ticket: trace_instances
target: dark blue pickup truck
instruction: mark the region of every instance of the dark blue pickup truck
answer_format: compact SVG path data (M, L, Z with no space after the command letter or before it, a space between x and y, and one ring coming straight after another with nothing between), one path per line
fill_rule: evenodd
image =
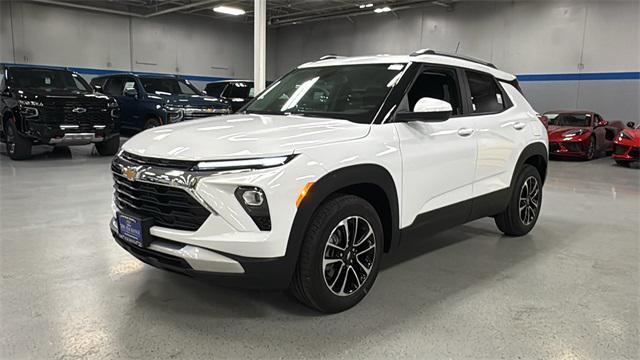
M113 74L93 78L90 83L98 91L116 98L119 104L121 129L135 132L162 125L181 121L231 113L230 106L225 102L221 101L216 98L205 95L187 80L171 75L145 74Z

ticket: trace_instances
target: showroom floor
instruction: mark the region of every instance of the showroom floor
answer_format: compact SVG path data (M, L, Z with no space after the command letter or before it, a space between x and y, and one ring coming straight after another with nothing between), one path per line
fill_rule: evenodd
M479 358L636 359L639 352L639 262L640 170L617 167L608 157L590 162L552 161L541 218L532 233L523 238L503 238L488 218L437 235L426 242L407 244L396 256L387 259L371 293L360 305L344 313L325 317L306 309L286 294L231 290L143 265L113 243L107 225L110 216L111 182L108 159L91 155L91 147L64 148L52 153L42 149L31 161L10 162L2 145L0 157L0 307L0 358L84 359L101 358L331 358Z

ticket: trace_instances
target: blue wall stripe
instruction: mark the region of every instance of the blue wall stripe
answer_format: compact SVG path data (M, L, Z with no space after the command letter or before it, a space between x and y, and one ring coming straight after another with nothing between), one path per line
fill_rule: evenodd
M569 73L547 74L525 74L517 75L518 80L522 82L549 81L568 81L591 80L640 80L640 72L601 72L597 73ZM130 71L75 67L68 68L80 74L91 75L102 75L120 73L131 73ZM209 82L232 79L225 77L218 77L198 75L177 74L182 78L194 81ZM60 66L35 65L29 64L10 64L14 66L38 66L58 68L65 68ZM167 75L174 75L176 74L145 72L132 72L138 74Z
M529 74L517 75L518 80L522 82L535 81L566 81L589 80L640 80L640 72L604 72L600 73L576 73L554 74Z

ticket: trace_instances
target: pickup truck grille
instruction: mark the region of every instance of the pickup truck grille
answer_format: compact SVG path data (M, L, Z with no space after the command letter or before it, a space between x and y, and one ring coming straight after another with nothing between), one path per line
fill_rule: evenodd
M80 130L86 130L92 128L93 125L105 125L111 123L111 115L109 109L104 107L84 106L71 106L67 105L63 107L48 107L43 108L40 114L40 121L48 123L78 125L80 126ZM82 108L86 110L83 112L73 112L77 108Z
M115 203L118 208L131 214L144 217L152 217L155 225L179 230L196 231L206 220L211 213L183 189L161 185L129 180L112 167L115 193Z

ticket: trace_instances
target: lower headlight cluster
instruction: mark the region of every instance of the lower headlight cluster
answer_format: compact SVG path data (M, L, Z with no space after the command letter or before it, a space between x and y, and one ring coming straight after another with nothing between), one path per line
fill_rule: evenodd
M242 186L236 189L235 196L249 216L250 216L258 228L262 231L271 231L271 222L268 204L265 195L261 188Z

